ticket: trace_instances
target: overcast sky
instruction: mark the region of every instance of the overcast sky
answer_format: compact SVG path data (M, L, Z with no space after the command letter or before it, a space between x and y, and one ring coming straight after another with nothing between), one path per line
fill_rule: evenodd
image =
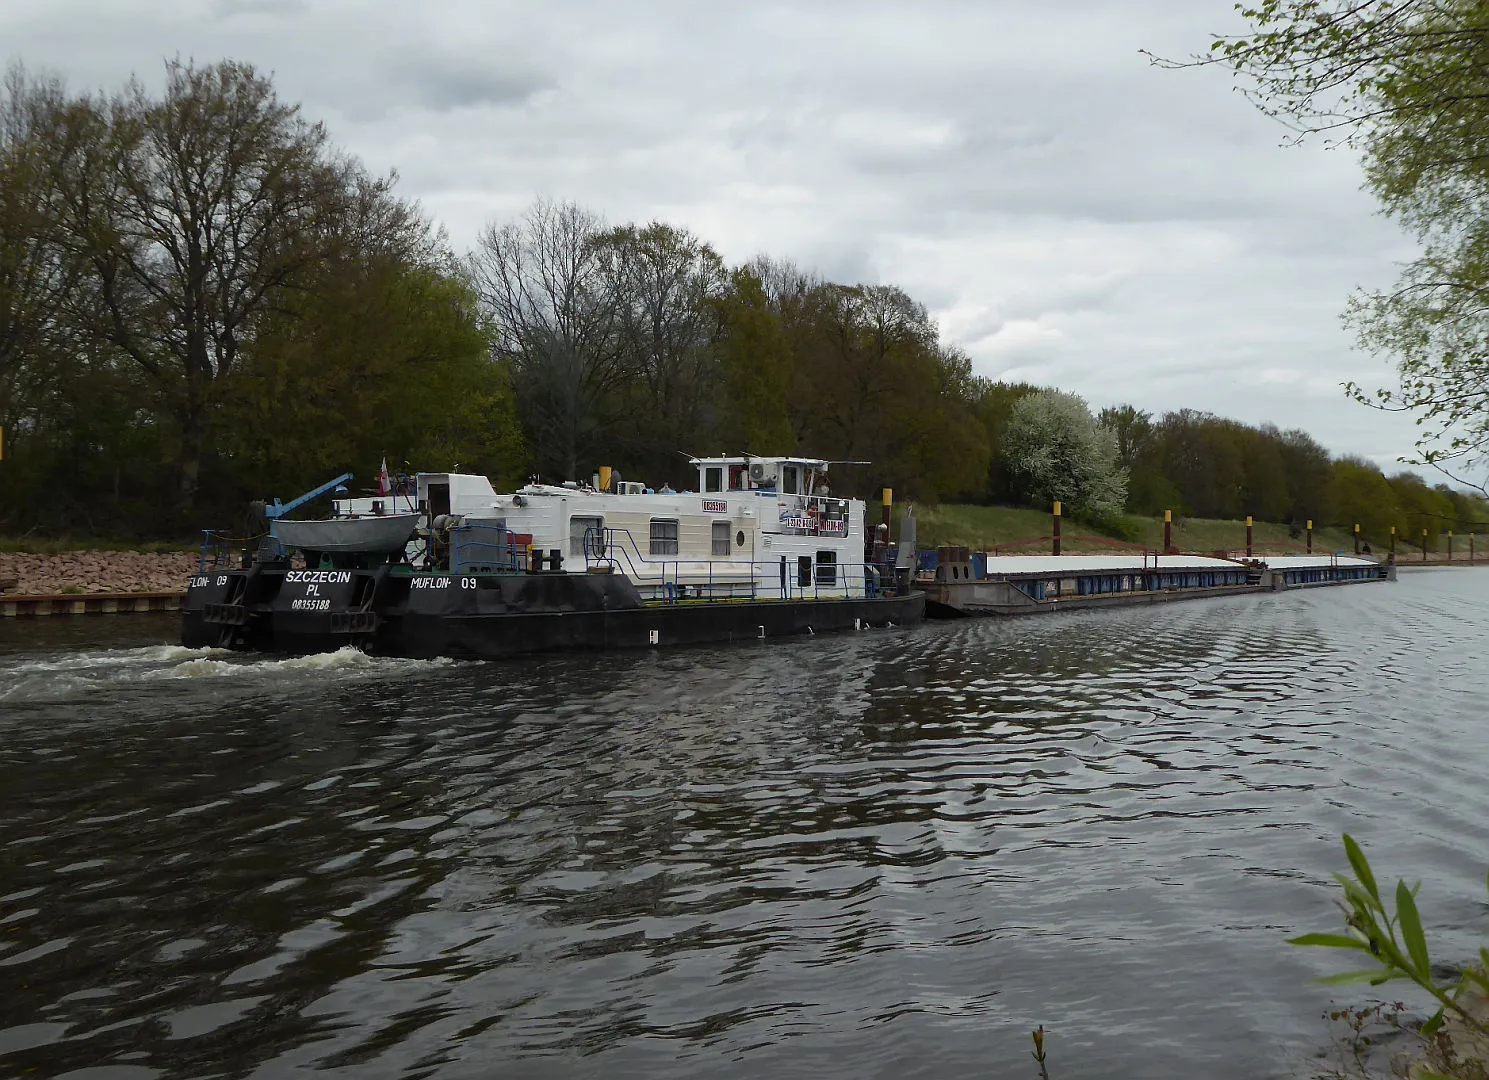
M930 308L946 339L966 348L981 375L1056 385L1101 406L1125 401L1156 413L1182 407L1310 431L1334 452L1367 455L1389 470L1412 446L1413 424L1346 401L1340 383L1390 381L1390 364L1355 350L1338 317L1352 289L1386 287L1413 249L1361 191L1358 163L1344 151L1282 147L1284 131L1252 110L1222 70L1166 71L1151 67L1139 48L1174 56L1205 50L1214 32L1237 29L1228 0L999 0L774 3L451 0L8 0L0 5L0 54L64 76L72 88L114 88L132 73L158 87L164 57L245 60L273 73L278 89L375 170L399 169L404 193L417 197L463 250L485 221L516 216L538 195L580 202L613 222L661 220L693 230L735 263L766 252L841 282L896 283Z

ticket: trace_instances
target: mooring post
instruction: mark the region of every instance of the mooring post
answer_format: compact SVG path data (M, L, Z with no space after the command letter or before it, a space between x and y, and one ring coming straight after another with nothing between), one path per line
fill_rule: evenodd
M1392 561L1394 561L1396 550L1396 543L1397 527L1393 524L1390 528L1390 540L1389 553Z
M1447 560L1450 564L1453 557L1453 532L1450 528L1447 532L1446 550Z
M1246 534L1246 554L1249 559L1253 554L1253 517L1249 515L1245 518Z
M1312 519L1308 519L1306 523L1306 552L1311 555L1313 552L1313 523Z
M890 536L891 526L892 496L892 489L886 486L882 491L882 522L885 527L887 540Z
M1470 533L1469 544L1469 556L1468 560L1471 566L1473 564L1475 557L1475 543L1476 533Z
M1163 552L1167 553L1172 550L1172 510L1164 510L1164 531Z
M1428 530L1424 527L1421 534L1422 538L1421 543L1421 558L1423 562L1427 562L1427 544Z
M1354 553L1357 557L1361 552L1361 547L1360 524L1355 522L1353 531L1354 539Z
M1062 542L1061 537L1061 502L1057 500L1053 502L1052 521L1052 554L1056 556L1061 555Z

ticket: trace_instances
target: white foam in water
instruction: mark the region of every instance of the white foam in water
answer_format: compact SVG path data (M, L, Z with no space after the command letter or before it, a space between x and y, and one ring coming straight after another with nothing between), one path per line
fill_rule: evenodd
M371 656L351 646L344 646L333 652L319 653L274 660L231 661L203 657L189 660L173 667L146 672L142 677L153 679L247 677L282 672L308 671L317 672L388 672L414 666L423 667L438 666L451 662L446 660L419 661L396 658L383 658Z
M159 645L132 649L77 653L61 659L22 660L12 665L2 665L0 669L20 675L58 671L85 671L102 667L121 667L134 665L155 664L230 654L228 650L208 648L191 648L175 645Z
M332 652L276 659L267 659L220 649L163 645L128 650L76 653L60 659L26 660L10 665L0 665L0 701L59 701L94 692L168 680L231 678L249 679L306 672L381 675L451 663L445 660L425 661L372 657L350 646Z

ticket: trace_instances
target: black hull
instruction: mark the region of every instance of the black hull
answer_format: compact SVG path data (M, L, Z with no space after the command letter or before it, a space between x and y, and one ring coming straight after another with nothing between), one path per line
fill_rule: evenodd
M372 654L413 658L494 659L541 652L634 649L766 639L914 623L925 618L924 594L854 599L748 600L647 605L639 603L628 580L618 576L542 575L459 581L470 586L410 591L407 581L354 571L347 579L318 582L318 592L331 600L324 610L305 611L306 595L281 572L249 577L251 570L194 578L182 613L182 643L190 647L220 647L289 654L327 652L351 645Z

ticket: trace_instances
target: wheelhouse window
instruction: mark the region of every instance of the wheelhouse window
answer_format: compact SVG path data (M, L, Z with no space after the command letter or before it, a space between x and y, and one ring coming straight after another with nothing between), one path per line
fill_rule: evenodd
M650 540L649 551L651 555L678 555L678 521L674 519L650 519Z
M728 521L713 521L711 525L711 555L716 556L729 556L731 552L731 545L730 534L731 526Z
M788 465L783 467L782 472L782 489L783 493L792 494L798 494L798 469L796 466Z
M705 467L705 481L704 490L708 493L719 492L723 490L723 468L719 466Z
M586 538L589 544L588 553L596 557L603 556L603 530L604 518L596 516L571 516L570 523L569 555L583 558L586 554Z
M831 550L819 550L816 554L816 584L821 585L836 585L837 577L836 552Z

